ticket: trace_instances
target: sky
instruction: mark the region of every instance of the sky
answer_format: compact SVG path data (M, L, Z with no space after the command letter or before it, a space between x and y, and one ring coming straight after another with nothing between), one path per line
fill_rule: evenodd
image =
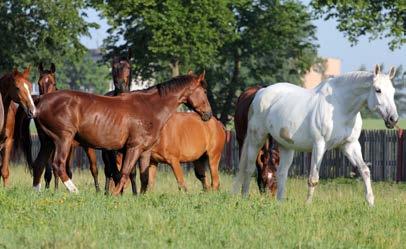
M361 65L365 65L367 69L372 70L375 64L384 64L387 70L391 66L397 66L402 65L406 69L406 48L405 44L402 48L392 51L390 50L386 39L369 41L368 38L363 37L359 39L358 45L352 46L351 45L341 32L336 29L336 22L333 20L326 21L322 20L317 20L313 23L317 26L317 36L319 47L318 54L322 57L331 57L340 59L342 64L341 69L341 73L354 71L360 68ZM91 9L86 11L88 15L87 21L95 22L99 24L101 28L90 30L91 37L82 37L81 42L88 48L97 48L102 45L103 39L107 37L107 30L109 27L105 19L101 18L95 10Z

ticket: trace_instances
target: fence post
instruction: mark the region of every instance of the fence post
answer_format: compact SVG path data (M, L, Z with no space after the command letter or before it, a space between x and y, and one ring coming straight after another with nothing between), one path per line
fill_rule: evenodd
M396 181L397 183L401 181L402 181L403 173L403 142L404 138L403 133L403 129L397 129L397 166L396 177Z

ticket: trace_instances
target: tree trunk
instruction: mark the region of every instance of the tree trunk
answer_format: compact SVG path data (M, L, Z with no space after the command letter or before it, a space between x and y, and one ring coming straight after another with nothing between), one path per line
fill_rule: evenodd
M179 75L179 60L177 59L172 59L169 65L170 65L172 72L172 77L180 76Z
M233 103L235 100L235 93L239 87L239 81L241 65L240 55L238 51L236 51L234 58L234 66L233 73L230 84L227 88L227 93L225 101L221 112L220 121L225 125L229 120L228 116L230 113L231 107Z

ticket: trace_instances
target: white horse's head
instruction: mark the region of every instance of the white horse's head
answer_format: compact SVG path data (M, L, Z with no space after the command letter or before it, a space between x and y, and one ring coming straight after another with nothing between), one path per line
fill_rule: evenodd
M394 77L396 72L395 66L391 68L389 74L384 74L380 72L380 66L376 64L374 71L374 76L373 81L368 98L368 108L372 111L377 111L381 116L385 122L386 128L394 128L399 118L397 110L394 99L395 90L391 81Z

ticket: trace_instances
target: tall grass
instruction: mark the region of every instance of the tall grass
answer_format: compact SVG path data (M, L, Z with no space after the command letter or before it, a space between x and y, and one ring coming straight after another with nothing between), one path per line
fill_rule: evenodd
M362 182L350 179L340 179L329 181L324 181L317 187L313 204L305 205L306 179L288 179L287 199L281 203L259 194L253 180L251 184L251 196L247 199L231 195L229 191L233 178L228 175L221 175L221 192L202 193L200 184L192 173L185 176L190 191L186 193L177 191L176 181L171 173L159 173L156 190L143 196L133 197L128 189L122 197L113 197L95 193L91 177L88 172L76 173L73 178L80 191L79 195L71 195L60 185L60 191L49 190L36 193L31 189L31 176L22 168L12 168L11 186L6 189L0 187L0 247L9 248L403 248L406 244L406 188L405 184L383 183L373 183L376 199L376 206L369 209L364 200Z

